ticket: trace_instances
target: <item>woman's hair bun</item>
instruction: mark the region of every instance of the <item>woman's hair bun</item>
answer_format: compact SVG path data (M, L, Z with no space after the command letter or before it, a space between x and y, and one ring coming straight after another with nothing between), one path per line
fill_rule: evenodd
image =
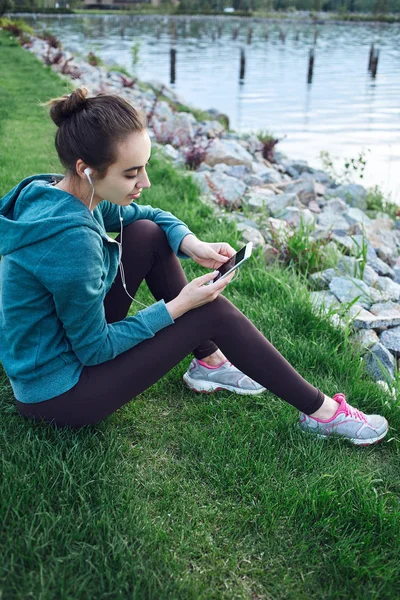
M71 94L49 100L49 101L43 104L50 107L50 116L56 125L59 127L67 120L75 114L84 108L87 102L88 88L82 87L74 90Z

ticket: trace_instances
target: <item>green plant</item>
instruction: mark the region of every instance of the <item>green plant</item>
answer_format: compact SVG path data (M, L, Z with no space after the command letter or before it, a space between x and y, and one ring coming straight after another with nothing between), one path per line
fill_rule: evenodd
M120 65L116 64L114 64L112 65L107 67L109 72L116 72L121 73L127 76L127 77L131 77L131 73L124 67Z
M364 227L362 224L362 232L361 245L351 236L352 240L356 243L357 249L354 253L354 255L358 264L358 273L353 275L357 278L363 280L365 267L366 266L367 258L368 242L365 235Z
M389 199L386 199L384 194L377 184L375 186L368 188L367 193L366 199L367 203L367 211L368 211L375 216L376 212L382 212L387 213L390 217L394 219L400 216L400 207ZM389 194L389 198L391 198L391 194Z
M88 55L87 56L87 60L90 65L93 66L98 67L96 66L101 66L104 64L101 58L92 51L89 51Z
M338 168L334 163L334 160L339 160L339 157L334 157L332 158L329 152L322 150L319 155L323 165L324 170L329 174L331 178L340 183L350 183L354 175L358 176L362 179L364 175L366 164L365 156L366 152L370 152L370 149L360 151L357 158L343 158L343 166Z
M273 134L267 131L261 130L256 135L263 145L262 154L265 159L271 162L274 162L274 150L275 146L281 139L276 138Z
M139 40L133 44L131 48L132 64L134 69L136 69L136 67L139 61L139 57L140 51L141 41Z
M315 231L315 223L307 223L300 214L300 222L298 227L290 225L288 230L283 229L276 232L272 226L270 230L272 239L272 244L279 252L277 259L280 262L287 265L293 266L296 272L307 276L312 273L334 266L337 262L337 258L325 252L324 247L330 241L329 238L318 240L313 239L311 234Z
M23 19L10 19L6 17L2 17L0 20L0 28L8 31L14 35L19 36L24 33L32 35L34 34L33 28L26 23Z

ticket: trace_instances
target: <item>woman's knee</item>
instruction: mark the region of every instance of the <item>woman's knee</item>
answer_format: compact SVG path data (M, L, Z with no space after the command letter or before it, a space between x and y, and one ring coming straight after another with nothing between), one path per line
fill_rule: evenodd
M228 299L221 295L219 295L215 300L204 305L200 308L204 309L207 314L209 319L214 321L214 323L216 326L224 324L227 322L231 322L240 312Z
M132 240L136 248L144 249L153 251L153 252L162 246L164 250L169 248L168 239L163 229L159 225L152 221L147 219L142 219L133 222L124 228L124 234L123 241Z

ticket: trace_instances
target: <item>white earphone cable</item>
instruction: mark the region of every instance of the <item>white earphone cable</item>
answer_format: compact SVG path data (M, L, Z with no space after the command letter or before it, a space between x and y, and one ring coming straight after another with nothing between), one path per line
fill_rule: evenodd
M122 245L123 227L122 222L123 224L123 218L121 217L120 206L118 206L120 225L121 229L120 230L120 242L117 242L119 246L119 265L122 284L128 296L134 301L140 304L145 307L149 307L138 301L130 295L127 289L126 284L124 270L122 262Z
M118 206L120 225L120 242L114 241L118 244L119 250L119 266L121 277L122 284L125 291L128 296L134 301L143 306L147 308L149 305L145 305L134 298L130 295L127 289L126 284L124 270L122 262L122 246L123 224L123 219L121 216L121 208L122 207ZM90 171L85 170L85 173L90 184L92 188L92 192L89 206L89 210L91 211L91 207L95 191L93 183L90 176Z

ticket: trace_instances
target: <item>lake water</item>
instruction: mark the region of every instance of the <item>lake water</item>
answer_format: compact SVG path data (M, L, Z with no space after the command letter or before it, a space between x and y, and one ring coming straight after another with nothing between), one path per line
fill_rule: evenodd
M326 151L333 158L337 173L343 172L345 159L357 158L364 152L366 163L363 180L356 174L352 179L368 187L378 185L391 200L400 204L400 26L396 24L368 23L323 23L314 25L309 23L216 17L179 17L114 15L23 16L37 30L47 28L57 35L68 51L85 54L92 50L106 62L122 65L143 80L157 80L170 86L191 105L204 109L215 108L229 116L231 127L240 132L267 130L282 139L276 147L293 159L304 159L317 168L323 167L319 152ZM380 50L376 78L368 71L370 43ZM175 82L171 84L170 48L176 48L176 69ZM315 55L312 82L308 82L309 51L314 47ZM245 52L246 62L244 77L239 79L241 50ZM132 47L138 43L139 53L135 72L132 61ZM252 26L252 38L248 40L248 29ZM236 38L233 30L239 27Z

